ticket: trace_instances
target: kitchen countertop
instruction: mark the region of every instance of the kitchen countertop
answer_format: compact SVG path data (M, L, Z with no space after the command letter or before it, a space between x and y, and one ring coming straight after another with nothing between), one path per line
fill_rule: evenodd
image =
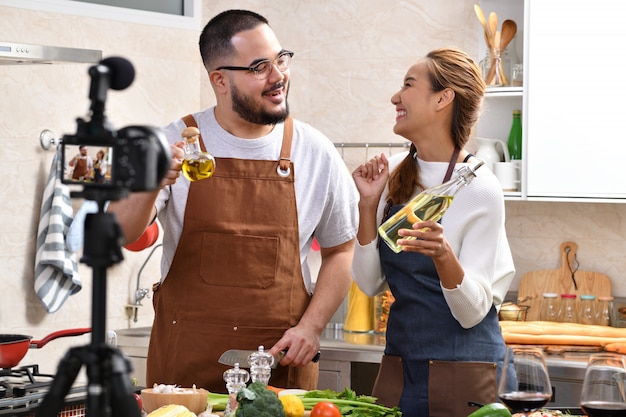
M373 333L348 332L338 328L334 328L330 325L325 330L320 341L321 349L321 359L328 360L359 362L379 363L384 353L385 341L385 335ZM546 359L549 367L566 365L576 368L585 368L589 357L589 353L582 353L569 352L562 354L547 354Z
M337 326L330 324L325 330L320 341L321 360L328 360L352 362L380 363L385 348L385 335L371 332L348 332ZM139 327L141 328L116 330L118 346L127 353L136 356L147 356L147 350L150 331L150 327ZM549 367L562 367L577 368L584 371L589 357L589 353L566 353L564 354L547 354L547 362Z

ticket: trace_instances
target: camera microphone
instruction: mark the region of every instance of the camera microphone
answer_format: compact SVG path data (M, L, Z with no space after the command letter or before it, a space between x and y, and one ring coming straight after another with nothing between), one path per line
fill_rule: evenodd
M90 89L89 97L92 102L91 109L94 117L97 119L103 118L103 116L107 92L109 88L116 90L123 90L132 84L135 74L134 68L130 61L120 57L110 57L101 61L96 65L90 67L88 72L92 79Z
M98 65L104 65L109 69L110 73L109 79L110 83L110 88L114 90L122 90L131 85L134 80L135 74L134 68L130 61L120 57L110 57L101 61Z

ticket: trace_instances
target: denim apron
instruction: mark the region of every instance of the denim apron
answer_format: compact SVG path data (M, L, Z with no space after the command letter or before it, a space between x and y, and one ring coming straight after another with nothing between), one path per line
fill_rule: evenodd
M452 315L443 295L439 278L431 258L421 254L406 252L395 253L386 244L381 243L379 249L381 265L395 302L391 305L386 334L386 342L385 355L399 356L402 360L404 384L399 406L405 416L429 416L428 398L429 384L429 361L455 361L492 362L497 364L499 370L504 356L505 345L500 331L496 309L494 305L480 324L465 330ZM393 205L390 210L389 217L400 210L403 205ZM465 386L471 385L472 381L458 381Z

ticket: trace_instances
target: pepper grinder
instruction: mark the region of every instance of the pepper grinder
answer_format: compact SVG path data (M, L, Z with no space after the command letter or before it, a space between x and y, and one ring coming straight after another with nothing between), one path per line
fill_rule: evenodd
M275 360L273 356L267 352L264 351L264 347L262 345L258 347L258 351L253 353L248 356L248 362L250 366L251 382L262 381L267 387L271 374L271 368Z
M246 386L246 384L250 378L249 372L244 369L239 369L239 363L235 363L233 368L224 372L223 376L229 395L229 399L224 412L224 416L227 417L234 416L238 403L236 397L239 391Z

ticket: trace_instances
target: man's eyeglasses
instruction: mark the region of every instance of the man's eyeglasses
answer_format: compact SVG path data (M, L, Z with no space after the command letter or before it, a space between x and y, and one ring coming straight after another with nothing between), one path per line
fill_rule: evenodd
M295 52L287 51L282 51L275 60L263 60L252 66L247 67L237 66L221 66L215 69L218 70L252 71L258 80L264 80L268 78L275 65L280 72L285 72L289 67L292 58Z

